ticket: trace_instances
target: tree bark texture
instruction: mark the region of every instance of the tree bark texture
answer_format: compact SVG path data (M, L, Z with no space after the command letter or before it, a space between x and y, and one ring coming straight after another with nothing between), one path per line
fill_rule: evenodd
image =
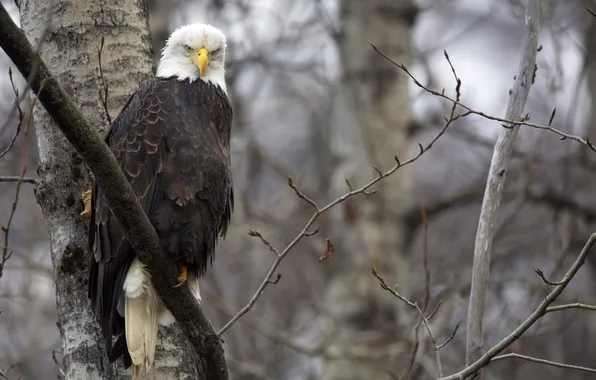
M21 26L35 47L42 41L40 52L41 56L86 117L101 134L105 133L109 125L106 107L112 120L140 82L153 74L153 62L146 4L141 0L112 1L76 0L71 1L21 0L19 4L21 15ZM63 341L64 367L66 379L115 379L128 378L131 372L123 369L119 360L115 366L108 363L98 327L87 298L87 222L81 220L78 215L82 211L81 192L89 187L89 178L86 166L42 107L36 107L34 117L40 159L39 174L42 181L35 191L49 232L56 290L58 325ZM155 379L197 379L192 350L178 325L160 328L157 348ZM104 87L103 82L108 86L107 104L104 108ZM101 48L101 80L99 53Z
M402 369L400 360L410 347L401 342L399 302L382 291L377 280L371 274L371 266L375 267L390 284L399 283L401 292L407 295L408 269L403 246L404 242L401 215L410 202L410 174L407 166L380 183L378 193L371 197L359 198L346 205L342 215L336 215L335 226L343 230L344 242L337 242L340 248L336 257L330 264L330 281L325 300L334 336L331 351L324 370L324 380L376 379L381 380L390 379ZM409 148L406 128L410 118L410 103L407 77L390 65L372 49L371 44L396 61L407 65L411 59L411 29L416 10L410 1L359 0L343 0L341 7L341 33L338 38L340 57L343 67L342 87L338 94L332 126L332 150L341 161L334 178L335 189L345 187L345 176L359 185L376 174L371 165L385 171L395 164L395 155L403 161L408 158Z

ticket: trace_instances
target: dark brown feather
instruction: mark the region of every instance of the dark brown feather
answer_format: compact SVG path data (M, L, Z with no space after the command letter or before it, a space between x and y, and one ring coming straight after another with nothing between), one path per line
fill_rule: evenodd
M183 260L188 267L189 273L202 276L213 259L218 236L225 236L233 209L233 196L229 149L232 112L227 95L219 88L198 79L192 83L171 78L155 78L140 86L114 121L105 139L119 163L141 204L157 231L161 245L172 261ZM109 359L113 361L123 355L127 367L130 363L123 334L124 320L117 310L124 280L135 254L98 184L94 182L89 236L90 258L89 296L102 328ZM112 336L119 336L115 345Z

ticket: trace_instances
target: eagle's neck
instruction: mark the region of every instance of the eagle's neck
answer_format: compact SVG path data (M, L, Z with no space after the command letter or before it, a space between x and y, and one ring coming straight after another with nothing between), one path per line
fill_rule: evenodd
M227 94L225 79L225 70L223 65L216 65L208 67L208 68L202 77L199 76L199 72L196 66L192 64L189 64L186 58L181 59L177 57L162 57L158 65L156 76L162 78L170 78L174 77L178 80L183 81L187 80L191 83L197 80L201 80L219 87Z
M210 83L221 88L227 96L227 92L225 80L225 71L222 66L222 68L210 68L206 71L204 76L198 79L202 80L207 83Z

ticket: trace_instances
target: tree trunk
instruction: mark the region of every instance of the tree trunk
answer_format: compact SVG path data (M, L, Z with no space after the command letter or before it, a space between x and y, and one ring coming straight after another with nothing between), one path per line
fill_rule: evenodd
M330 262L330 282L326 295L326 304L334 336L324 373L324 380L374 379L379 380L391 379L400 374L402 359L410 346L404 345L400 328L405 322L398 319L399 301L381 289L378 282L371 274L371 266L375 267L390 284L399 283L401 293L407 297L408 268L403 245L401 212L407 209L410 196L410 176L407 166L382 182L375 196L357 198L344 206L343 215L335 215L336 236L342 236L336 255ZM395 164L394 155L405 161L408 156L408 140L406 128L410 118L410 104L407 78L372 49L371 43L397 62L407 64L411 59L411 29L416 10L409 1L360 0L343 0L341 8L342 33L338 41L343 70L343 87L336 103L332 134L333 152L339 157L341 164L335 174L334 187L346 189L344 177L348 177L355 186L370 180L375 173L370 164L386 171Z
M89 0L21 0L19 4L21 15L21 25L34 45L38 44L45 28L48 27L40 52L47 65L81 109L83 113L102 135L109 126L108 120L115 116L139 83L152 75L153 63L146 5L145 1L108 2ZM36 107L34 114L40 164L38 170L41 180L36 192L49 233L56 291L59 330L63 340L64 370L67 379L115 379L128 378L131 372L123 369L119 360L115 366L108 363L98 326L87 297L87 224L77 216L82 211L81 192L89 187L90 182L86 167L43 108ZM159 329L155 379L197 379L192 351L183 335L176 326ZM104 92L100 75L98 54L103 36L105 40L101 55L101 64L104 82L108 85L108 96L105 108L102 100Z

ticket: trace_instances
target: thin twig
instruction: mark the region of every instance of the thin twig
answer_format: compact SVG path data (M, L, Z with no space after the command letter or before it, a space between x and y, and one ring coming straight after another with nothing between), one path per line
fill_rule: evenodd
M407 305L413 308L416 308L417 306L415 302L410 301L406 298L397 292L396 290L389 286L387 284L383 277L380 276L374 267L372 269L372 273L374 277L376 277L379 281L381 288L388 291L396 297Z
M0 154L0 158L6 155L12 148L21 130L22 124L24 120L24 114L21 108L19 101L19 92L14 83L12 70L9 66L8 74L9 72L9 78L13 92L15 96L15 106L17 113L18 117L18 121L16 126L15 131L8 145Z
M11 176L0 176L0 183L5 182L20 182L24 183L37 184L38 180L34 178L29 177Z
M500 355L493 358L491 362L497 361L505 359L519 359L527 361L534 362L546 365L560 368L576 370L591 373L596 373L596 369L585 367L561 363L529 356L513 353L508 354Z
M372 274L378 279L380 284L382 288L388 291L397 298L403 302L407 305L413 308L417 311L425 326L433 345L435 351L436 359L437 370L437 374L439 378L443 376L442 365L440 354L440 348L437 344L436 338L430 326L429 320L424 314L424 313L417 303L409 300L400 294L394 289L388 286L385 281L378 273L374 267L372 269ZM445 342L441 347L445 345Z
M261 232L256 230L250 229L248 232L249 236L258 238L274 253L279 257L280 254L278 250L267 240L262 236Z
M430 290L431 276L429 267L428 262L428 223L426 211L426 207L421 207L421 212L423 223L423 265L425 277L424 300L423 307L423 311L426 312L430 301Z
M455 328L452 333L447 339L446 341L441 344L437 346L437 349L440 349L447 345L447 344L453 340L460 326L461 322L458 322Z
M102 54L104 46L105 41L103 35L100 40L100 46L98 49L98 62L99 76L101 84L99 91L100 100L102 104L108 124L111 125L112 121L108 108L108 85L106 79L104 78L102 64Z
M439 301L435 307L430 313L427 317L430 320L434 317L435 313L439 310L443 303L442 299L441 301L440 299Z
M316 210L318 211L318 207L316 203L311 199L299 190L290 176L288 176L288 186L293 189L295 193L299 198L304 200L309 204Z
M478 226L475 244L471 288L467 318L466 365L470 365L481 357L483 353L484 335L484 316L490 269L492 245L497 223L506 174L519 128L513 124L510 128L506 128L501 130L494 149L485 190ZM506 120L517 120L522 113L531 88L535 71L540 21L540 0L528 0L526 4L526 31L523 42L519 66L519 73L516 77L513 89L511 93L506 113ZM479 380L483 379L482 370L478 375Z
M423 311L426 312L430 299L430 272L428 264L428 224L425 206L422 204L420 212L423 223L423 264L425 276L424 300L423 307ZM422 323L423 316L420 315L414 329L414 340L412 347L409 364L406 370L400 377L401 380L406 379L412 370L414 366L420 345L419 334L420 327ZM438 307L431 313L434 314Z
M577 302L579 303L574 303L566 304L551 306L546 309L546 312L553 312L566 310L573 309L584 309L594 311L596 311L596 306L594 305L585 304L581 303Z
M554 282L546 278L543 272L540 268L535 268L535 273L537 273L541 278L545 284L553 286L560 285L560 282Z
M60 354L60 352L55 350L52 350L52 358L54 362L55 363L61 377L58 379L65 379L66 377L64 370L60 364L60 363L57 357L57 354Z

